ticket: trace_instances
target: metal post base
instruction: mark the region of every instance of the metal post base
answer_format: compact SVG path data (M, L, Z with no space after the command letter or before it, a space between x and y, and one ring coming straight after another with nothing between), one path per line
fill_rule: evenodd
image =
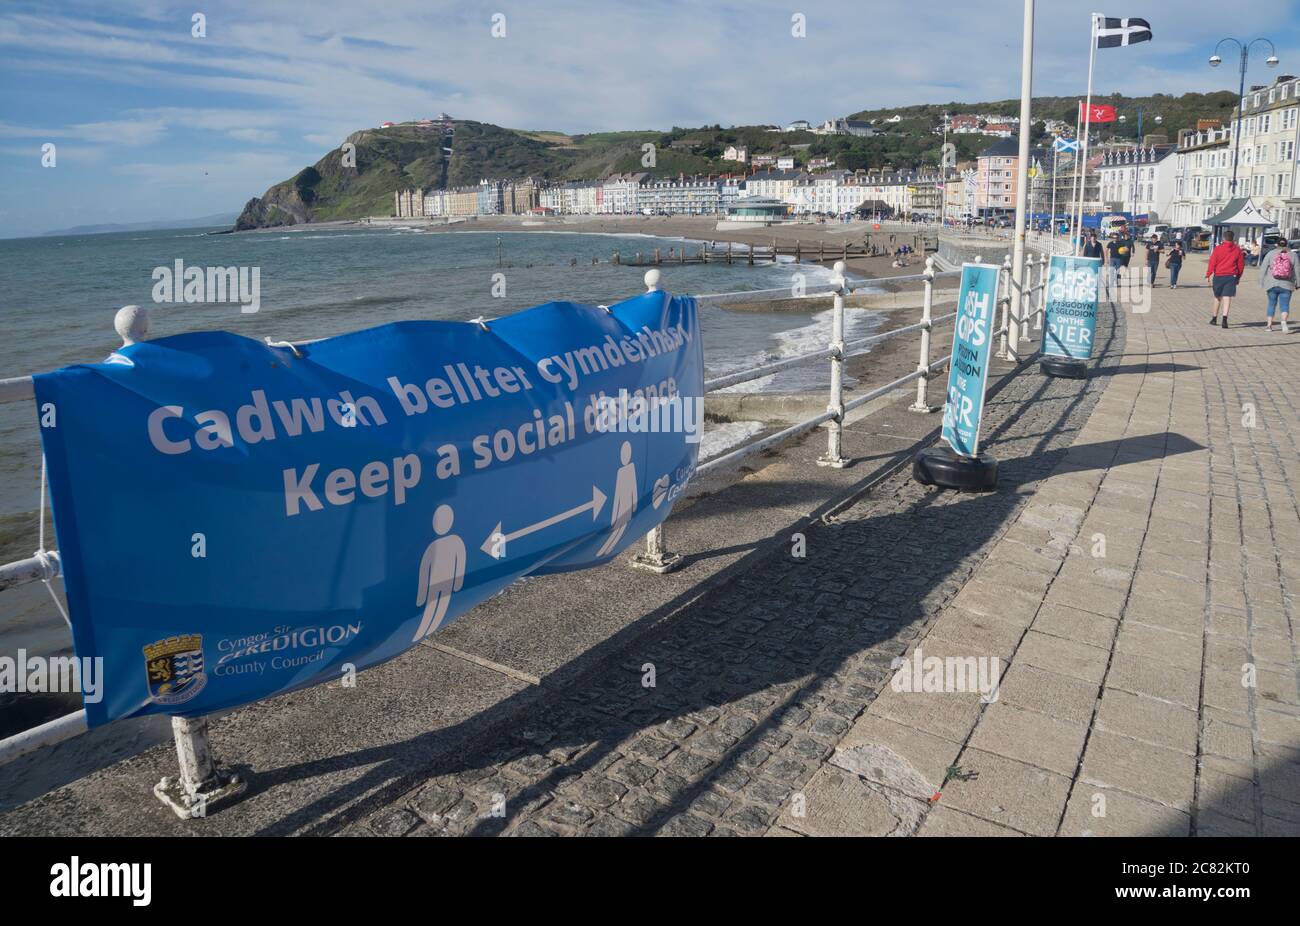
M842 469L849 465L850 460L840 457L833 457L828 454L818 458L816 462L818 466Z
M634 556L630 561L631 567L652 572L658 574L665 574L673 571L679 567L683 561L683 557L681 553L665 552L654 554L644 552Z
M919 484L963 491L983 492L996 490L998 479L998 460L986 454L981 454L976 457L962 457L946 447L932 447L922 451L914 458L913 477Z
M939 410L939 406L933 406L918 404L915 403L908 407L908 411L917 413L930 414Z
M247 783L236 773L225 773L218 771L212 778L200 785L192 792L184 786L180 778L164 777L154 786L153 793L181 819L192 819L206 816L215 807L235 801L246 791Z
M1087 364L1079 360L1057 357L1045 357L1040 360L1040 371L1044 374L1049 376L1080 379L1088 376Z

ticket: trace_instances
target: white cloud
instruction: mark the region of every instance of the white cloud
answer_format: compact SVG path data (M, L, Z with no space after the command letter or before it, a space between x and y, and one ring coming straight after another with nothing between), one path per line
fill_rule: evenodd
M257 144L271 144L279 140L278 132L264 129L243 128L227 130L226 134L230 137L237 140Z

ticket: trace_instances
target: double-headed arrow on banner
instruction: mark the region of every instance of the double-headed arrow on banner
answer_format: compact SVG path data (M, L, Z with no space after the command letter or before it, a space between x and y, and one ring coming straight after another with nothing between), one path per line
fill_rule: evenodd
M533 524L508 533L503 533L500 521L481 546L483 552L497 559L505 558L506 545L510 542L578 515L588 510L592 511L592 521L596 519L605 504L606 495L593 485L591 500L583 504Z

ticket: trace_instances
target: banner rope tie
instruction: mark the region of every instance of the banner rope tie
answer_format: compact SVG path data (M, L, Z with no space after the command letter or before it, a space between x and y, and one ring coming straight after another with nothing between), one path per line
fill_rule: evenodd
M299 348L291 342L287 341L276 341L268 336L265 339L266 344L271 347L291 350L295 357L301 358L303 355Z

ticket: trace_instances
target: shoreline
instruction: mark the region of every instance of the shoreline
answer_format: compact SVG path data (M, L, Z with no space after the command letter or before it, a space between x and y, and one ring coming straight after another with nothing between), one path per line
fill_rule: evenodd
M861 244L873 241L888 249L891 235L897 244L912 243L928 226L883 223L878 231L871 222L798 223L758 225L754 228L718 228L718 216L609 216L557 216L525 219L521 216L484 216L449 224L426 224L429 219L385 219L385 225L375 225L363 220L335 220L248 230L233 234L291 233L353 228L374 229L397 226L420 227L423 233L449 234L460 233L563 233L654 238L702 243L708 242L768 246L775 241L782 244L800 243L815 247L822 244L835 249L846 243ZM908 268L893 268L891 256L851 257L846 262L849 273L862 279L878 279L890 276L921 273L925 256L917 253ZM804 256L802 263L829 267L837 258L829 252L824 262Z

